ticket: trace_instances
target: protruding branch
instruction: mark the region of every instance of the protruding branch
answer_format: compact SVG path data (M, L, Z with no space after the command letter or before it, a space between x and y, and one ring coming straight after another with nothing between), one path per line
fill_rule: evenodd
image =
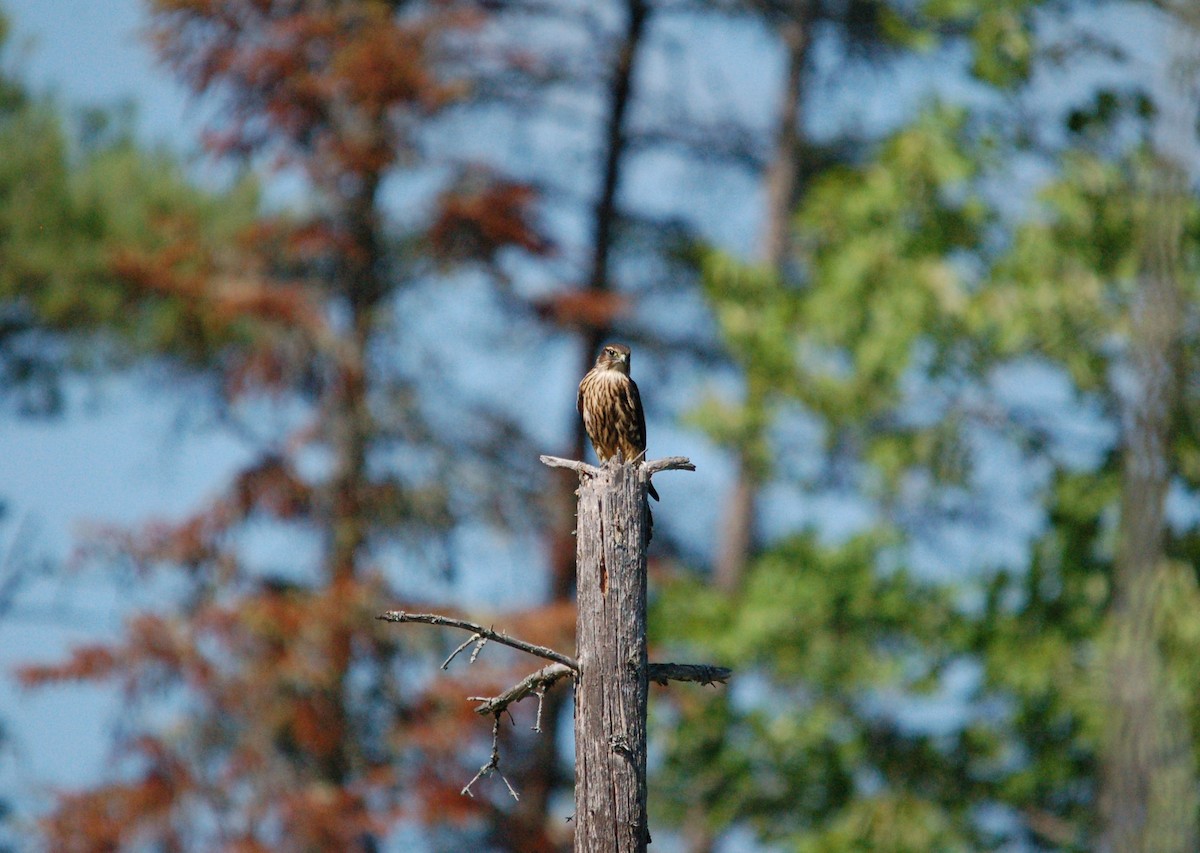
M469 697L467 698L483 702L473 710L481 715L498 714L508 709L509 705L535 694L539 696L539 718L540 716L540 700L546 691L564 677L571 676L576 671L562 664L555 663L547 666L529 675L520 682L494 697ZM533 729L536 731L540 730L540 719Z
M596 476L601 472L598 467L576 460L571 460L553 456L546 455L542 455L538 457L542 463L550 467L555 467L571 469L583 476Z
M695 466L687 457L675 456L648 461L641 465L639 475L643 482L650 483L654 474L669 470L680 470L695 471Z
M725 684L732 675L732 670L725 667L701 664L649 663L647 667L649 680L664 686L670 681L691 682L709 685L718 683Z
M473 641L477 642L481 639L491 640L538 657L563 665L574 671L578 671L578 664L575 660L552 649L514 638L472 622L436 614L418 613L414 614L403 611L388 611L375 617L380 620L399 623L414 622L454 627L473 632L476 636L463 645L447 659L446 663Z
M691 462L689 458L680 456L673 456L653 460L649 460L643 463L643 471L648 478L657 473L668 470L680 470L695 471L695 465Z

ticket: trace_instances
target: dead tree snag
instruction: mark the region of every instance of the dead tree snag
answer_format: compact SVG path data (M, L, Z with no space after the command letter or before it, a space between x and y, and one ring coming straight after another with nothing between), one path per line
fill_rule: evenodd
M377 618L389 621L446 625L472 632L470 637L455 649L443 667L474 643L472 662L487 641L508 645L551 662L495 697L475 697L477 714L493 717L494 733L491 758L464 789L466 795L476 780L500 769L495 727L500 715L512 703L536 694L540 705L545 692L567 676L575 679L575 853L633 853L646 850L650 837L647 819L646 753L648 682L724 683L730 676L729 669L708 665L652 664L647 661L647 486L652 475L665 470L695 470L687 458L673 457L644 463L612 461L603 468L543 455L545 465L574 469L580 477L577 529L577 649L575 658L466 620L438 615L388 611Z
M601 468L576 469L581 474L577 520L577 658L575 717L576 778L575 783L575 851L644 851L650 838L647 822L646 769L647 697L648 693L646 544L647 540L647 483L652 472L669 468L694 468L683 458L642 465L611 462ZM553 466L559 461L543 456L542 461Z

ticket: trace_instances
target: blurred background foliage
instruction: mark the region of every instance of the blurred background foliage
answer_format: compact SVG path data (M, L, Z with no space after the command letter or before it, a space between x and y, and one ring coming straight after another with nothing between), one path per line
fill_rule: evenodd
M524 796L458 794L486 752L488 734L461 701L519 679L521 663L499 657L451 679L424 666L449 639L376 628L371 616L389 607L463 608L530 640L571 649L572 484L533 467L537 452L584 453L573 388L602 338L630 341L651 418L651 453L705 455L728 471L713 488L665 488L651 555L654 657L733 666L730 688L653 691L651 808L656 848L704 851L1196 850L1198 825L1200 472L1197 384L1197 15L1189 3L1145 0L614 0L610 3L154 0L144 10L160 61L213 110L204 144L226 171L206 178L171 149L146 147L119 112L71 114L8 71L0 78L0 377L6 417L72 417L65 386L142 371L152 395L181 378L251 451L223 493L185 518L94 532L81 546L87 571L163 585L157 605L125 614L124 633L21 668L26 687L76 680L118 685L132 705L114 732L113 769L24 814L10 793L0 817L10 834L54 850L569 849L570 701L548 699L546 733L505 732L504 771ZM463 540L517 543L529 599L492 611L470 591L481 570ZM247 543L266 524L307 545L263 561ZM706 52L733 95L710 97L688 63ZM769 52L766 87L746 84L747 42ZM751 235L732 240L722 215L737 206L756 209ZM665 205L675 172L689 175L689 195ZM0 577L0 616L21 594ZM285 179L298 189L270 203L265 189Z

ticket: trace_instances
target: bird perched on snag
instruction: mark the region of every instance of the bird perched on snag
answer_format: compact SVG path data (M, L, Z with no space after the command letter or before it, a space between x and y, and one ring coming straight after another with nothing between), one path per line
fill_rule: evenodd
M579 385L577 407L583 419L586 430L601 464L618 455L627 462L644 458L646 446L646 429L644 412L637 385L630 376L631 349L623 344L609 343L602 348L592 369L584 376ZM648 494L656 500L660 498L652 483L647 483Z

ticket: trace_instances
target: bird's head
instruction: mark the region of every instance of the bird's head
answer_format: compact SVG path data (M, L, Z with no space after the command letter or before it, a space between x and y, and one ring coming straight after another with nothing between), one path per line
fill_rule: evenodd
M631 351L629 347L622 344L611 343L605 345L601 350L597 358L595 367L600 369L615 370L626 375L630 374L630 365Z

